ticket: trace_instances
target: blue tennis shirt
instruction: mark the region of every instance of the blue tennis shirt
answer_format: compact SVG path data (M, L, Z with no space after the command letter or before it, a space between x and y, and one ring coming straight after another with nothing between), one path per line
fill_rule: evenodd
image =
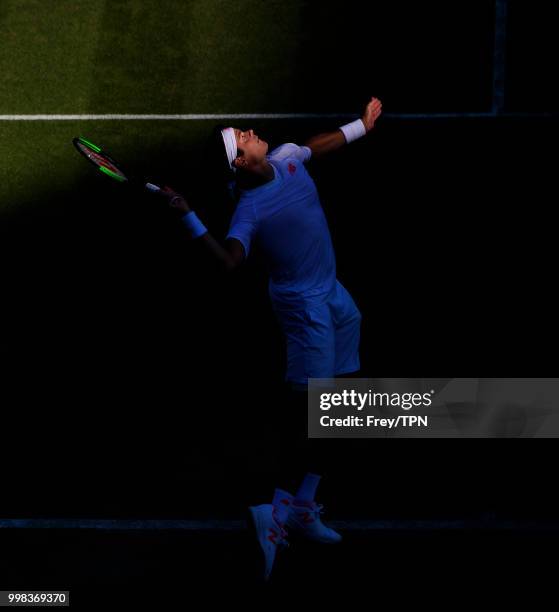
M267 157L274 170L275 178L262 186L242 192L231 222L227 238L235 238L242 243L247 257L253 240L257 240L264 254L270 274L269 292L275 307L279 310L302 310L324 302L336 287L336 263L331 237L315 184L303 164L312 156L309 148L287 143L272 151Z

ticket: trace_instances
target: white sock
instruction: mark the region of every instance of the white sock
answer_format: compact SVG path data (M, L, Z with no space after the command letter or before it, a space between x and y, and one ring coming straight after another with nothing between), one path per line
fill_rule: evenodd
M320 482L321 476L312 473L308 473L304 478L295 496L295 502L310 502L314 501L315 496L317 488Z
M275 489L273 501L274 515L276 519L279 523L283 525L286 521L288 516L290 507L293 500L293 496L289 493L283 490L279 489Z

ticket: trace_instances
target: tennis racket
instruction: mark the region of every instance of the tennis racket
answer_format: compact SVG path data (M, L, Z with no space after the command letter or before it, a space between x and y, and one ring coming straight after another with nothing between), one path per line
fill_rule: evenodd
M142 186L152 192L157 192L162 191L160 187L152 183L140 181L131 177L123 170L121 165L115 161L103 150L98 146L83 137L74 137L73 143L77 150L102 173L112 179L122 183L137 184Z

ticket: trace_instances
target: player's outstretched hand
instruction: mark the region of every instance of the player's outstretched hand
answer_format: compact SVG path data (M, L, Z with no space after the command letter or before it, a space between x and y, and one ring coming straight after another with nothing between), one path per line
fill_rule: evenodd
M378 118L381 114L382 110L382 104L380 100L373 97L366 107L363 115L362 120L364 124L367 131L368 132L373 129L375 123Z
M176 192L171 188L166 186L161 189L160 193L168 199L169 206L174 209L184 214L190 212L191 210L185 198L180 194Z

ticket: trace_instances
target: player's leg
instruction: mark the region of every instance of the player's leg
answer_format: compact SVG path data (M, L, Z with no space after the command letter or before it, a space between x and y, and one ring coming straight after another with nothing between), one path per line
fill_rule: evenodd
M332 440L307 439L307 392L297 392L290 389L285 397L286 401L279 416L283 421L281 426L282 438L281 445L277 448L284 458L284 464L280 474L280 484L293 493L288 518L285 524L289 533L296 533L308 539L323 543L335 543L341 541L341 536L324 524L321 519L322 506L316 500L322 475L334 476L339 458L332 447ZM330 481L335 485L335 475Z
M288 313L283 316L282 326L287 340L288 365L286 378L291 384L290 405L286 413L292 417L291 424L295 431L295 437L286 432L285 441L291 439L289 469L292 478L294 474L306 474L290 489L295 492L290 508L287 524L290 531L294 531L307 538L324 543L332 543L341 541L341 536L323 524L320 518L322 506L315 501L321 475L329 472L332 464L335 460L335 455L327 445L328 440L309 440L307 436L307 382L309 378L333 378L335 371L335 326L331 314L331 306L326 303L302 312ZM297 391L302 387L306 392Z
M336 288L328 302L322 306L307 313L307 325L304 338L306 373L307 377L331 378L335 375L346 375L357 372L360 368L359 350L361 315L350 293L337 281ZM297 462L307 467L307 473L297 489L293 489L295 493L291 506L287 526L316 541L331 543L340 541L341 536L321 523L320 512L322 508L315 500L321 474L334 474L341 458L331 451L330 440L306 439L307 400L306 393L298 409L305 419L304 427L305 438L297 450ZM323 328L329 330L327 340L314 332ZM289 362L292 366L300 365L302 358L298 355ZM296 353L301 346L295 345Z
M328 440L308 440L307 435L307 383L309 378L333 378L335 371L335 326L331 315L332 309L330 304L326 303L307 310L277 313L287 342L287 366L286 379L288 387L276 419L280 445L274 450L282 457L284 468L280 477L281 484L289 483L290 490L295 492L294 496L281 489L276 489L273 503L252 507L251 512L258 539L264 554L266 579L270 575L277 551L277 542L283 541L284 527L314 541L325 543L340 542L341 536L323 524L320 517L323 508L315 499L321 475L328 471L329 465L335 458L335 454L328 452L325 444ZM293 480L295 474L298 480Z
M296 491L291 503L287 527L315 541L326 543L335 543L341 540L340 535L322 523L320 516L322 506L315 501L317 490L320 480L319 474L329 473L333 475L344 458L332 452L329 440L312 439L305 442L299 461L307 466L308 472ZM330 365L330 372L318 377L329 378L335 375L346 375L357 372L360 368L359 350L361 315L352 297L341 284L337 283L336 289L326 305L328 309L320 313L321 321L329 320L334 330L334 342L330 349L334 348L334 366ZM301 410L307 417L306 395L305 406L301 406Z
M287 363L286 379L289 389L286 399L285 408L282 412L287 421L283 423L283 427L288 429L285 434L297 444L298 449L307 452L307 386L309 378L330 378L334 376L335 366L335 328L328 304L324 303L305 310L281 312L277 312L286 340Z

